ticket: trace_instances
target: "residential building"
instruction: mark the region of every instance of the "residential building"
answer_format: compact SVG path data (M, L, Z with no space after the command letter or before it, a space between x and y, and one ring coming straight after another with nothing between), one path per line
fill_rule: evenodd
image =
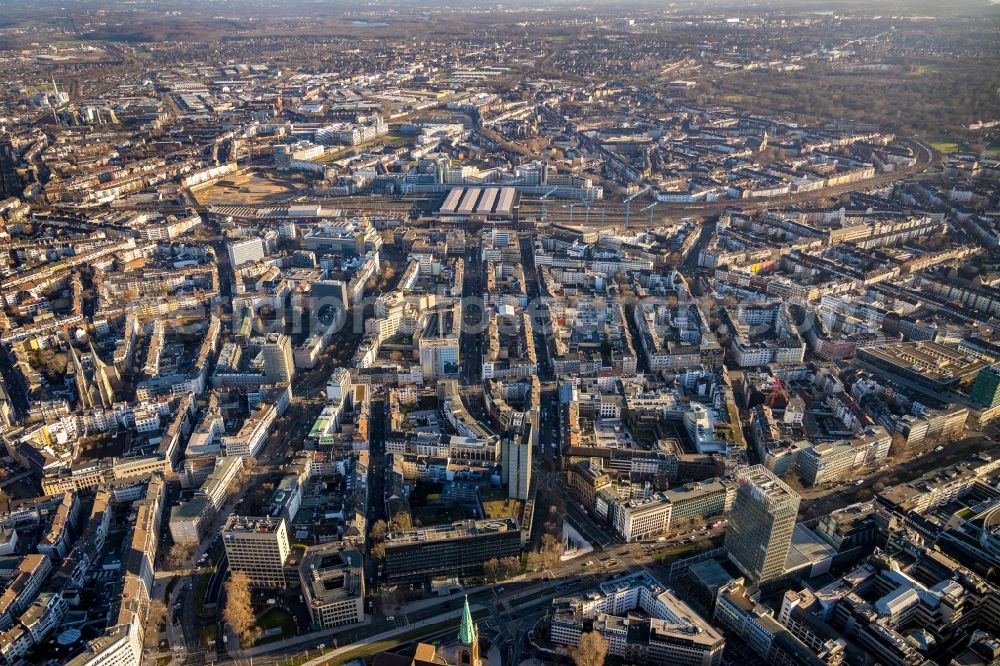
M52 570L52 565L48 556L41 554L27 554L21 558L13 577L0 597L0 629L5 630L10 629L14 624L15 619L33 603L42 585Z
M19 618L19 622L30 634L35 644L39 644L47 635L60 625L68 610L68 604L59 593L42 592L38 597Z

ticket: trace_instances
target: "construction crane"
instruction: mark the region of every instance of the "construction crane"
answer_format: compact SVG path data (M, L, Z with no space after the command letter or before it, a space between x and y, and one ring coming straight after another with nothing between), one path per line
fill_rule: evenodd
M59 118L57 114L57 107L60 106L59 99L59 91L53 75L52 80L53 89L55 94L55 99L54 97L55 104L52 105L52 109L54 121L57 126L61 124Z
M632 201L652 188L649 186L647 186L642 189L631 195L625 198L624 202L626 209L625 228L627 228L630 220L630 215L631 205Z
M779 376L775 375L774 377L773 386L768 402L768 407L773 408L775 404L778 393L780 392L783 396L786 402L787 402L789 398L787 393L783 386Z
M653 209L658 205L659 201L655 201L648 206L641 209L639 212L644 212L648 210L649 212L649 223L651 227L653 220Z
M547 198L558 190L558 188L553 188L546 193L539 199L542 203L542 212L541 219L543 223L546 221L547 213Z

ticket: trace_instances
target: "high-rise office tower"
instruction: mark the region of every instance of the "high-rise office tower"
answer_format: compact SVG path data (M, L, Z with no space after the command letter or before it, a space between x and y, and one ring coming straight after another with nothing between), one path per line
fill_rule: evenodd
M526 500L529 494L531 479L531 462L533 442L533 431L528 412L519 412L514 414L514 422L502 441L502 470L504 478L508 486L508 498Z
M227 520L222 533L225 548L231 571L245 571L254 587L284 587L286 583L284 566L290 552L287 531L287 526L284 517L280 517L276 520L269 516L261 517L251 517L232 515Z
M421 369L425 380L436 379L440 377L458 377L460 365L460 351L459 340L455 337L433 337L431 338L421 338L419 342L419 353Z
M726 533L725 544L730 560L745 574L758 584L780 577L783 573L791 543L800 501L800 497L763 465L738 468L736 474L738 486Z
M266 342L262 345L264 373L268 381L282 383L291 381L294 374L294 357L290 338L283 333L277 334L268 334Z
M970 397L973 403L979 407L988 409L1000 405L1000 364L986 367L979 371L970 393Z
M23 186L17 168L19 158L16 150L9 135L3 132L0 136L0 197L21 197L23 193Z
M261 238L255 237L243 240L230 242L228 246L228 250L231 267L234 269L242 264L262 260L265 256L264 244Z

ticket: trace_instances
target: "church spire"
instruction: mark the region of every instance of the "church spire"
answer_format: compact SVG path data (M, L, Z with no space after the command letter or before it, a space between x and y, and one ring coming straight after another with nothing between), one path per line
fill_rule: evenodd
M478 633L476 626L473 620L467 596L466 595L462 614L455 654L456 653L455 666L485 666L479 656Z
M458 637L458 641L460 645L471 646L476 642L476 629L473 621L467 595L465 598L463 612Z

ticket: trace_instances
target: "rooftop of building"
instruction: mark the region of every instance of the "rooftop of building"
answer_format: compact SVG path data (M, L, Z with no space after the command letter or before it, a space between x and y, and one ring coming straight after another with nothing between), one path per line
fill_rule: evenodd
M515 531L519 530L517 522L512 518L485 520L469 520L423 528L391 533L386 542L387 547L393 547L418 543L469 538L491 534Z
M947 382L962 376L976 373L989 364L969 353L965 353L960 349L929 341L899 343L877 347L868 347L858 351L865 355L895 366L906 368L918 373L931 382Z
M304 585L309 587L309 595L314 604L327 604L363 596L364 592L363 559L362 555L357 549L334 543L308 547L303 554L299 567L300 575Z
M772 501L788 501L793 500L797 502L800 498L792 489L763 465L738 468L735 475L738 483L741 487L746 484L751 484L762 492Z
M785 565L785 571L792 571L802 567L814 565L826 559L832 559L836 554L836 550L828 544L824 540L803 524L797 523L793 532L790 546Z
M275 519L269 516L260 517L250 516L231 515L226 521L223 528L224 535L228 533L235 534L262 533L276 533L284 522L283 518Z

